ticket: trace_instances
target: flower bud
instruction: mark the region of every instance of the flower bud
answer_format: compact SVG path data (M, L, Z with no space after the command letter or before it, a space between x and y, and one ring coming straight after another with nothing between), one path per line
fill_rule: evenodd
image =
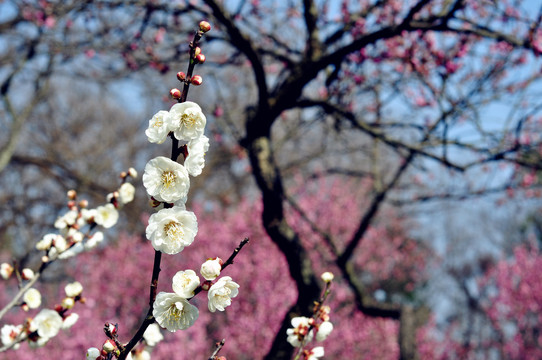
M84 208L88 207L88 200L84 199L79 202L79 207Z
M120 174L121 179L125 179L127 177L127 173L124 171L123 170Z
M24 268L21 273L23 280L29 280L33 279L35 275L33 271L34 270L32 270L28 268Z
M72 189L67 192L67 196L70 200L74 200L76 198L77 194L78 193L74 190Z
M210 280L211 281L217 278L220 274L220 272L222 268L221 260L220 258L217 258L213 259L209 259L201 265L200 272L200 273L206 280Z
M182 72L178 72L176 75L178 80L180 81L184 81L186 78L186 77L185 73L181 71Z
M64 309L70 309L74 307L75 303L74 299L70 297L67 297L62 300L61 305Z
M0 275L3 279L7 280L11 275L12 274L14 269L13 266L7 263L2 263L0 266Z
M108 330L110 334L115 335L117 332L117 328L114 324L108 323L106 323L107 330Z
M204 63L206 58L205 59L205 55L202 53L201 53L196 56L196 61L199 63Z
M205 33L211 30L211 26L209 22L205 21L201 21L199 24L199 29L204 33Z
M195 56L197 57L200 53L201 55L201 49L200 47L196 47L194 52L194 56Z
M324 282L329 283L334 279L334 277L333 273L329 272L324 272L321 276L321 278Z
M116 345L114 341L110 339L109 339L105 341L102 348L106 353L110 353L114 351L116 349Z
M131 166L128 170L128 172L129 176L130 176L135 179L136 177L137 179L138 174L136 170L132 167Z
M96 348L92 347L88 349L87 350L86 355L86 359L89 360L96 360L100 355L100 350Z
M191 79L191 84L195 85L193 86L198 86L202 84L203 80L201 76L199 75L194 75Z
M170 90L170 94L172 98L177 100L181 98L181 91L179 89L175 88Z

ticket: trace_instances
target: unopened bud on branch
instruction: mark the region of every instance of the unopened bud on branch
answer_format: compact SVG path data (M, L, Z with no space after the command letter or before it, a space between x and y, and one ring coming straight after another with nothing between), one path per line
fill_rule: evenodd
M209 22L205 21L201 21L199 24L199 29L204 33L205 33L211 30L211 26Z
M191 84L195 86L198 86L202 84L203 80L201 76L199 75L194 75L191 79Z
M110 353L116 349L116 345L114 341L110 339L109 339L105 341L103 345L102 350L106 352L106 353Z
M178 72L176 75L179 81L183 81L187 78L186 77L185 73L181 71L182 72Z
M72 189L67 192L67 196L70 200L74 200L76 198L77 194L75 190Z
M195 49L194 56L198 56L201 52L201 48L200 47L196 47Z
M181 91L179 89L175 88L170 90L170 94L172 98L177 100L181 98Z
M205 55L202 53L201 53L196 56L196 61L199 63L204 63L206 58L205 59Z

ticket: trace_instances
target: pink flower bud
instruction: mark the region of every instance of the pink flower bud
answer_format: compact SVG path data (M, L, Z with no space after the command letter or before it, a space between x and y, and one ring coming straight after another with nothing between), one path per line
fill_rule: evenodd
M79 202L79 207L84 208L88 207L88 200L84 199Z
M196 56L196 61L200 63L204 63L206 58L205 59L205 55L202 53L201 53Z
M191 78L191 82L194 86L198 86L202 84L203 80L201 76L199 75L195 75Z
M183 81L187 78L186 77L185 73L181 71L182 72L178 72L176 76L179 81Z
M205 21L201 21L199 24L200 32L201 30L204 34L205 33L211 30L211 26L209 22Z
M170 94L173 99L180 99L181 95L181 91L179 89L175 88L170 90Z
M77 195L76 191L72 189L67 192L67 196L70 200L74 200L75 199Z

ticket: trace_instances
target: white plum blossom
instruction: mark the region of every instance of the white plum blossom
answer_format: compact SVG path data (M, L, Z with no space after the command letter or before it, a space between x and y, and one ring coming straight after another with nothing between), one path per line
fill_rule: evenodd
M175 274L172 280L172 287L174 292L178 295L187 299L193 297L195 289L200 285L200 280L195 271L189 269L184 271L180 271Z
M118 191L119 195L119 199L121 203L123 205L133 201L135 193L135 187L130 183L125 183L120 186L120 187Z
M149 223L146 229L146 236L151 242L154 249L169 254L177 254L193 242L198 230L198 226L196 217L194 213L186 210L182 207L175 206L168 209L163 209L151 215L149 219Z
M195 177L201 174L203 169L205 165L205 154L209 148L209 139L205 135L201 135L201 136L197 138L190 141L187 146L188 155L185 160L184 165L190 175Z
M36 327L38 335L42 338L48 339L53 337L57 335L60 329L62 328L63 320L57 311L49 309L43 309L34 317L33 322Z
M310 328L309 321L310 319L306 317L294 317L291 321L293 328L287 329L287 341L294 347L300 347L307 343L311 341L313 337L313 331L309 332Z
M174 293L170 293L160 292L156 297L153 307L153 315L159 325L171 332L175 332L177 330L183 330L188 328L193 325L199 315L198 309L187 301L186 299Z
M119 214L117 210L113 204L107 204L96 208L96 213L94 219L95 222L105 228L110 228L116 224L119 218Z
M65 231L66 237L66 238L73 241L74 242L80 242L82 241L84 237L83 233L74 228L69 228L69 229L66 233Z
M190 181L188 173L184 166L166 157L160 156L151 160L146 164L142 180L148 194L159 201L171 203L182 199L186 197L190 186Z
M94 248L95 247L100 243L103 241L104 237L103 233L100 231L95 232L90 238L87 239L84 245L85 250L89 250Z
M323 321L318 327L318 329L316 333L316 340L319 341L324 341L327 337L332 331L333 329L333 325L332 323L328 321Z
M310 350L305 357L306 360L316 360L324 356L324 349L321 345Z
M57 219L54 224L54 227L61 230L65 229L66 227L74 225L76 223L78 216L78 211L74 210L70 210L62 216Z
M1 343L2 341L3 346L9 346L13 344L20 335L23 328L22 324L17 326L13 325L5 324L0 331ZM20 345L18 344L17 344L12 347L15 349Z
M98 348L92 347L88 349L87 350L86 355L86 359L89 360L95 360L101 355L101 351Z
M13 266L8 263L2 263L0 266L0 276L5 280L6 280L10 277L14 270Z
M83 290L83 287L80 282L76 281L75 282L67 284L65 287L65 292L68 297L75 297L81 294Z
M39 250L48 250L52 245L55 238L61 235L53 234L55 233L51 233L43 236L43 237L36 245L36 249Z
M148 350L142 349L144 350L138 351L136 352L134 356L133 360L151 360L151 356ZM128 360L128 358L126 359Z
M162 144L167 138L169 131L168 125L166 122L166 118L169 112L162 110L154 115L149 121L148 128L144 131L147 137L149 142L153 143Z
M71 328L78 320L79 319L79 315L76 313L72 313L65 317L63 321L62 328L63 330L67 330Z
M85 249L84 245L80 242L76 243L64 251L59 254L58 257L60 259L66 259L77 255L83 252Z
M96 209L91 209L83 208L85 209L81 209L81 216L78 223L79 225L80 226L84 226L86 222L87 223L93 222L95 217L96 217Z
M30 288L25 292L23 296L23 300L30 309L34 309L38 308L41 304L42 299L41 294L38 290L34 288Z
M214 284L210 288L208 292L208 307L211 312L215 312L217 310L224 311L226 307L231 305L231 298L238 296L238 290L239 286L237 283L233 282L231 277L227 276L221 278Z
M170 131L173 131L176 139L187 142L191 140L199 137L203 134L206 123L206 116L203 114L199 105L193 102L186 101L186 102L174 104L171 108L166 119Z
M148 326L143 335L143 337L148 346L154 347L152 346L154 346L164 339L164 337L161 332L159 327L158 324L154 323Z
M220 258L216 258L214 259L209 259L202 264L200 270L200 274L207 280L211 281L217 278L220 274L220 272L222 268L221 260Z
M28 344L31 349L34 349L42 347L46 345L50 338L42 337L40 337L36 339L32 338L29 338Z

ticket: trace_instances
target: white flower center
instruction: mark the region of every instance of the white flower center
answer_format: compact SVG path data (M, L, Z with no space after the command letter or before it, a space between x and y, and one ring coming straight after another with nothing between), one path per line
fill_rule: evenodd
M152 126L152 127L156 128L157 127L161 127L163 125L163 121L161 119L157 119Z
M169 170L170 171L165 171L162 173L161 180L165 188L169 188L170 186L174 185L177 177L173 171Z
M164 232L166 233L167 237L178 243L178 241L179 243L184 235L181 224L177 222L171 221L164 226Z

